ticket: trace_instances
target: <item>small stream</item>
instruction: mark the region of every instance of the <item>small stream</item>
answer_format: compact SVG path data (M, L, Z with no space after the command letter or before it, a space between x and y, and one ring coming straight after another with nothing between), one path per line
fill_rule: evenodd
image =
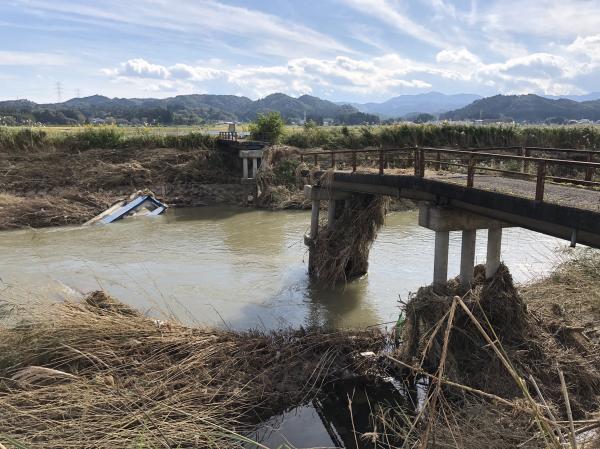
M369 275L347 285L332 289L314 285L307 277L307 251L301 240L309 225L310 214L304 211L287 211L275 212L229 207L207 207L186 209L171 209L162 217L131 219L105 226L71 227L0 232L0 298L23 299L34 297L52 298L77 297L83 292L103 288L117 298L158 317L176 317L187 323L224 326L236 329L323 325L347 327L361 327L396 321L398 314L398 301L432 280L434 232L417 226L417 211L397 212L390 214L371 251ZM517 282L525 282L548 273L558 260L556 249L566 244L562 241L518 228L511 228L504 231L502 255ZM460 233L451 233L449 270L452 277L459 271ZM485 262L485 230L478 235L476 261Z

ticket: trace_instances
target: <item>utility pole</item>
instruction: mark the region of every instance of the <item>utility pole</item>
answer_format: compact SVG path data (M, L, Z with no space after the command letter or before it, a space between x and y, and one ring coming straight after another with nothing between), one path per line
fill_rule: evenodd
M56 90L57 98L57 102L60 103L62 102L62 85L60 81L57 81L56 84Z
M81 98L81 95L80 90L78 87L75 92L76 99L77 98Z

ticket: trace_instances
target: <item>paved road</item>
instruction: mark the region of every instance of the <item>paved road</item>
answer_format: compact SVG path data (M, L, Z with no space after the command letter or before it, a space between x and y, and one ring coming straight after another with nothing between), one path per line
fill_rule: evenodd
M554 183L547 181L545 185L544 202L558 204L592 211L596 212L600 212L600 191ZM485 175L476 175L474 179L474 188L503 193L530 199L535 199L536 183L532 181L495 176ZM451 175L434 175L429 178L433 179L437 179L461 185L466 185L466 175L453 174Z

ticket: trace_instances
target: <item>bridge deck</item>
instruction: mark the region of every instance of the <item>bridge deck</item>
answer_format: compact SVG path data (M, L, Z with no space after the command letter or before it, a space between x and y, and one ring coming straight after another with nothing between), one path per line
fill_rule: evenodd
M546 183L543 203L535 200L536 183L531 181L486 175L475 175L474 187L466 187L466 175L426 173L424 178L405 173L399 173L380 175L376 173L362 172L335 171L332 185L333 189L366 193L377 193L428 201L464 209L516 225L561 238L571 240L574 230L578 242L600 248L600 192L593 190L551 183Z
M544 198L545 202L551 203L600 212L600 191L593 190L561 184L551 183L547 183L545 187ZM536 182L520 179L516 179L490 175L477 175L475 178L475 188L496 192L532 199L535 198L536 186ZM466 186L467 175L454 174L447 176L435 176L431 178Z

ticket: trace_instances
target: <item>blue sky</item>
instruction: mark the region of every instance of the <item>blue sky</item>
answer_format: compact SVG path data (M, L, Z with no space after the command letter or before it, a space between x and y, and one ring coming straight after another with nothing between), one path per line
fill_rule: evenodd
M166 97L179 94L206 93L244 95L254 99L277 91L296 96L306 93L337 101L381 101L396 95L440 91L446 93L533 93L555 95L580 94L600 90L600 0L321 0L317 1L299 0L0 0L0 99L28 98L38 102L57 101L57 82L62 86L62 99L97 94L122 97Z

